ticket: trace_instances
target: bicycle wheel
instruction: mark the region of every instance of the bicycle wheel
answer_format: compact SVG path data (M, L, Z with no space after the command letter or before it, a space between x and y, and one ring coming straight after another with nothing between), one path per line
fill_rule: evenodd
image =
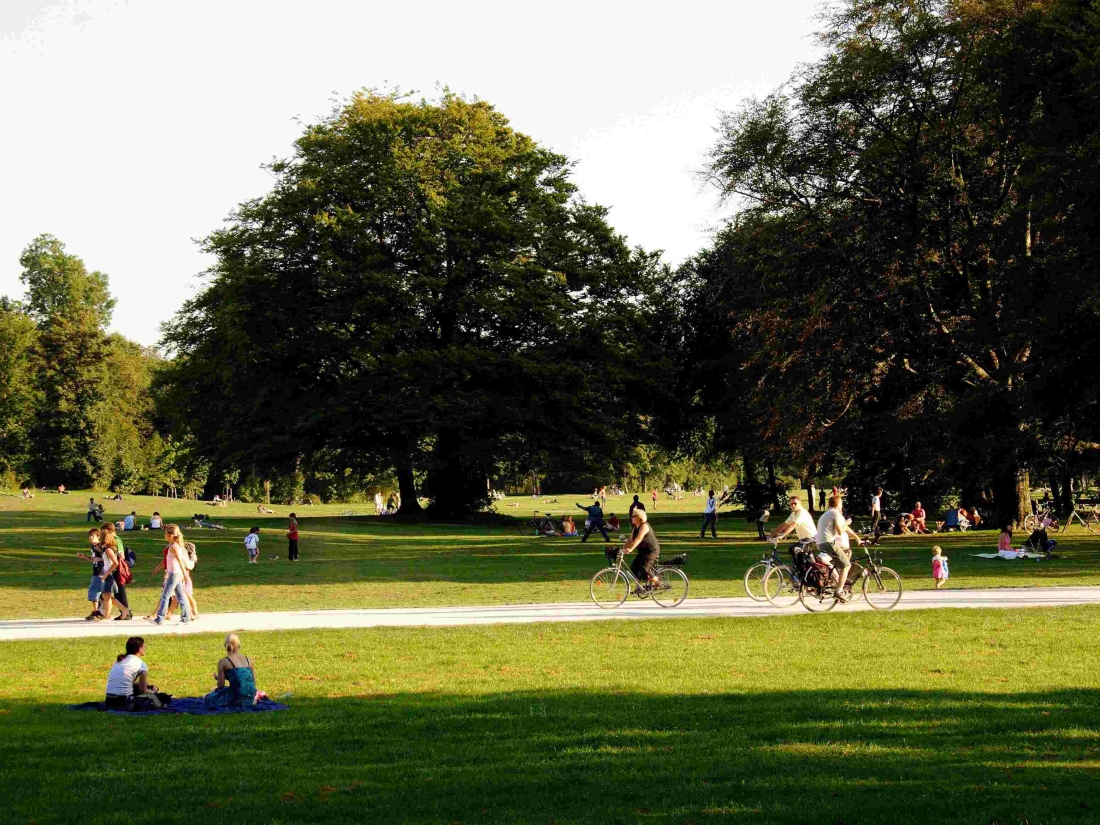
M803 584L799 590L799 599L805 608L811 612L827 612L833 609L837 605L837 600L832 592L823 593L816 588L811 588Z
M799 601L799 585L791 569L785 566L778 566L772 568L765 577L763 587L767 601L773 606L779 608L791 607Z
M610 567L599 571L592 578L590 584L590 595L594 603L605 610L620 606L627 598L629 591L629 584L627 576L616 568Z
M1084 527L1091 533L1097 533L1100 529L1100 514L1093 512L1087 518L1083 519Z
M1023 525L1026 532L1030 533L1038 529L1040 522L1038 517L1032 513L1024 517Z
M770 565L765 561L761 561L752 565L746 572L744 578L744 586L747 594L752 600L761 602L766 600L763 584L765 578L769 571Z
M662 607L670 608L680 605L687 596L689 588L689 580L682 570L676 567L662 567L657 569L657 574L663 582L663 589L654 589L651 595L654 601Z
M876 575L874 571L869 571L863 580L862 589L863 595L869 606L877 610L888 610L893 608L899 601L902 595L903 587L900 576L890 568L884 567L879 567Z

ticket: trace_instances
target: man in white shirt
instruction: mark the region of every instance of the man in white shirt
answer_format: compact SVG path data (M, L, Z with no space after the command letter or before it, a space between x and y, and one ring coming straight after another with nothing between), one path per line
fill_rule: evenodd
M800 499L796 496L791 496L789 500L791 511L787 519L776 528L771 534L772 538L781 539L794 531L799 540L814 538L816 534L816 527L812 517L808 511L802 507Z
M876 529L878 522L882 519L881 498L884 491L879 487L876 492L872 497L871 506L872 530Z
M716 512L717 502L714 491L712 488L708 493L707 501L704 512L704 519L699 538L704 538L705 532L709 524L713 538L717 539L716 526Z
M847 534L856 540L857 544L861 546L863 542L851 528L842 513L842 498L838 494L828 498L828 507L817 522L816 541L819 552L824 552L832 556L835 562L839 562L840 574L836 589L836 598L844 603L848 600L843 591L851 566L851 557L849 552L838 540L841 535Z

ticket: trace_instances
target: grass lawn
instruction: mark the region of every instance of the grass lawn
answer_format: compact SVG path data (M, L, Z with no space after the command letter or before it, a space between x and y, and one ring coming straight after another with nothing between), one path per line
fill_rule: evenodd
M291 711L254 716L132 718L67 711L65 703L99 698L118 638L0 644L0 773L5 821L75 823L146 821L161 823L291 822L843 822L1086 823L1100 818L1096 779L1100 764L1100 676L1094 663L1100 608L1078 607L1008 611L948 610L887 614L797 615L769 620L674 620L662 622L268 633L246 634L243 647L255 660L260 686L273 695L290 693ZM155 683L179 696L208 691L221 638L202 635L151 639L147 657Z
M116 520L134 509L144 523L155 509L184 526L187 537L197 543L201 559L195 575L200 611L212 611L522 603L586 600L587 580L604 563L600 536L583 545L576 539L544 539L518 535L519 515L528 519L534 507L560 515L571 510L584 522L575 502L589 503L584 496L556 496L558 503L542 503L525 496L497 504L501 513L516 516L516 526L408 525L370 515L342 516L346 511L372 512L371 505L329 505L299 508L302 562L286 562L285 517L291 508L276 505L277 516L257 517L253 504L214 508L189 501L135 496L108 504L107 516ZM65 496L43 493L28 503L9 495L0 499L0 619L85 615L89 566L74 555L86 551L85 492ZM1059 560L1044 563L979 560L967 554L995 550L997 533L988 531L932 537L888 538L883 545L884 561L902 574L907 589L931 588L930 547L939 542L951 560L952 587L977 587L1100 584L1100 539L1077 526L1059 538ZM651 520L666 552L689 551L693 597L744 595L740 579L748 565L763 555L767 545L755 540L755 528L738 514L721 514L719 540L697 538L703 500L691 496L675 503L662 498ZM135 532L124 537L140 556L130 602L139 613L152 609L159 593L159 577L149 573L159 561L162 538L159 533ZM261 526L261 565L248 566L242 540L252 524ZM224 531L186 529L195 510L207 511L227 527ZM608 510L625 518L629 497L609 500Z

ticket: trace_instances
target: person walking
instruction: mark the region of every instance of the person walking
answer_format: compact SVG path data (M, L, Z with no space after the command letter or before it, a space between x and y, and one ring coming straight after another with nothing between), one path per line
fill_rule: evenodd
M592 532L598 530L601 534L606 542L610 542L610 538L604 523L603 513L598 499L596 499L591 507L586 507L578 503L576 506L585 511L589 515L586 519L584 533L580 542L584 543Z
M299 537L298 526L295 513L290 513L289 518L290 519L289 528L286 534L288 541L288 556L289 560L295 562L299 561L298 543Z
M871 506L872 530L874 531L882 517L882 512L881 501L883 493L882 488L878 488L872 497Z
M657 508L658 493L656 488L654 488L651 493L652 507L655 512Z
M717 501L713 489L708 491L708 496L703 515L703 523L699 536L700 540L704 537L708 524L712 533L712 538L717 539L716 526L716 516Z
M818 492L818 509L824 511L826 508L826 498L827 494L824 488L821 488Z
M635 509L640 509L645 511L645 506L640 501L638 495L634 495L633 500L628 509L628 521L631 521Z
M165 538L168 543L165 558L165 576L160 600L154 622L159 625L163 624L168 613L170 600L174 596L181 609L182 622L188 624L191 620L190 603L186 596L185 583L189 576L186 566L186 554L182 533L177 525L171 524L165 527Z
M380 490L374 494L375 515L378 516L382 515L384 508L383 500Z

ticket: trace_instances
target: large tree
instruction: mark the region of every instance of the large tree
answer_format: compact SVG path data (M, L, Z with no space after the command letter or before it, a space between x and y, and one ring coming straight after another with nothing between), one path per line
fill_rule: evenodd
M74 486L91 484L95 476L94 450L96 446L98 410L111 393L107 384L105 330L115 303L109 292L107 275L97 271L89 272L80 258L65 251L64 245L50 234L37 237L21 254L22 280L26 288L25 308L38 326L36 378L39 396L36 425L32 434L34 448L33 463L39 483L64 483Z
M31 440L38 400L35 376L35 350L37 343L37 332L35 324L18 303L0 297L0 472L9 476L8 481L23 482L23 476L31 451Z
M655 256L632 250L607 224L605 210L578 198L567 159L518 132L489 104L445 94L435 103L361 92L299 137L292 157L269 166L276 181L270 195L241 205L227 225L204 243L216 261L209 286L169 325L165 340L177 359L167 378L177 390L178 410L214 462L292 473L320 452L364 473L395 467L402 491L402 510L416 509L415 471L425 473L424 489L442 515L458 515L481 498L498 459L518 450L533 454L615 448L644 429L643 400L652 393L646 366L654 358L642 335L660 309L654 285L662 271Z
M715 182L744 208L738 220L698 263L700 293L730 308L723 343L749 389L744 395L756 433L818 451L843 438L861 458L893 452L925 473L990 485L1002 514L1019 519L1028 504L1028 471L1043 449L1042 424L1054 402L1045 375L1084 368L1078 357L1096 342L1096 165L1096 18L1088 4L1067 1L1020 4L939 0L853 0L834 6L822 38L826 55L800 72L786 89L727 117L710 166ZM1063 330L1071 327L1086 336L1077 349L1067 348Z

